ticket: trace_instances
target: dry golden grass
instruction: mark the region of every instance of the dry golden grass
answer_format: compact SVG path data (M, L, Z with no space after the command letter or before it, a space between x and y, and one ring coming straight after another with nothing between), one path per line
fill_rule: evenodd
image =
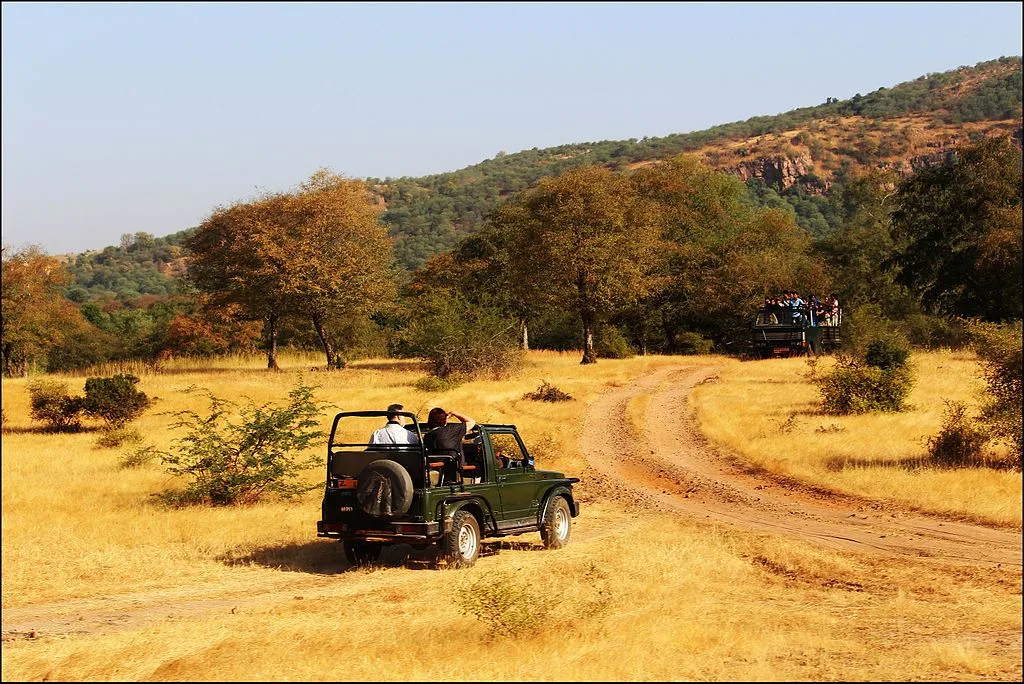
M721 382L699 386L693 396L702 431L717 443L769 471L836 491L870 498L895 500L920 509L1016 527L1021 526L1022 492L1020 472L973 469L948 470L918 467L927 453L927 440L941 429L947 400L958 400L977 408L984 386L975 357L967 352L939 351L912 355L917 379L909 399L911 409L900 413L851 416L829 416L818 413L819 393L807 377L810 368L804 359L780 359L749 363L732 362L721 371ZM832 361L823 359L818 372L825 372Z
M841 554L793 541L654 514L635 515L603 501L586 501L567 549L540 552L535 535L498 545L467 571L436 571L401 565L346 572L338 544L314 537L321 493L243 508L169 510L154 504L149 496L175 484L157 463L121 470L118 450L94 447L95 433L56 435L31 432L25 382L3 380L3 407L12 430L2 436L3 609L93 598L91 611L113 599L146 603L148 620L102 631L52 636L41 626L36 639L4 638L2 680L264 681L591 680L1012 680L1021 678L1021 569L972 569L919 560ZM766 380L800 375L802 362L735 363L725 359L649 357L579 366L579 354L533 352L525 373L515 380L471 383L433 396L414 388L423 371L406 361L368 361L342 372L308 372L315 357L285 357L283 373L267 373L258 358L168 367L162 374L141 373L140 389L161 400L136 423L149 440L165 447L173 435L162 412L197 405L181 389L196 383L226 398L281 402L300 372L342 411L400 402L421 412L436 404L462 411L482 422L514 422L530 445L544 444L537 465L579 475L584 463L577 440L587 404L601 392L663 365L720 364L722 382L697 388L701 420L731 448L766 462L792 445L774 426L812 399L798 382L777 385ZM508 610L525 612L533 627L512 634L490 635L486 624L460 609L458 598L489 575L520 579L526 598ZM900 428L908 431L903 447L886 447L887 459L914 456L918 437L936 427L941 416L929 413ZM571 402L541 403L521 399L544 379L575 397ZM816 476L824 471L809 450L780 460L797 476ZM943 391L923 378L913 402L930 407ZM772 388L760 418L747 407L761 387ZM639 398L626 409L633 420L640 420L647 404ZM725 408L733 415L722 427L713 415ZM966 368L971 361L953 355L950 368ZM794 430L814 429L809 415ZM309 483L323 478L319 470L307 473ZM85 381L68 377L73 392ZM823 440L825 454L838 445Z

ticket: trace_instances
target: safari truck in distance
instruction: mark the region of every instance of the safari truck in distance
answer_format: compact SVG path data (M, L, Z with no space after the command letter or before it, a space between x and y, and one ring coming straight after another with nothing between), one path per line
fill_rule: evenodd
M781 305L763 307L758 310L751 326L750 351L752 357L762 359L826 353L840 346L840 333L843 311L839 309L825 317L806 305L795 307Z
M317 536L341 540L348 561L355 566L376 561L385 545L403 543L421 549L437 545L439 563L455 567L469 567L478 559L481 539L538 532L545 547L553 550L565 546L570 539L572 519L580 513L572 488L580 479L537 469L515 425L477 424L463 441L465 465L454 454L429 454L423 445L423 429L413 412L397 412L412 421L405 427L418 436L417 444L402 445L366 443L369 428L364 420L361 433L343 428L343 422L355 418L375 418L377 428L387 419L387 411L339 412L334 419L328 443L326 482Z

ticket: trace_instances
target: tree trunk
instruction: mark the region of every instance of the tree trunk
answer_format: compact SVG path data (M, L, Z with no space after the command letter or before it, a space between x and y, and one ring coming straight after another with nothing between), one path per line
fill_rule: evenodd
M593 334L595 323L595 313L590 303L589 291L586 285L585 275L581 270L576 277L576 284L580 309L580 314L583 327L583 357L580 364L592 364L597 362L597 358L593 344Z
M529 341L528 324L525 318L520 318L521 333L520 348L524 351L529 351Z
M13 344L7 344L3 346L2 353L3 359L2 363L4 376L13 378L20 377L26 377L28 374L28 361L26 357L18 353Z
M268 369L279 370L279 366L277 360L277 346L278 324L278 318L276 313L270 313L266 320L267 349Z
M317 333L324 351L328 368L336 368L336 356L334 348L329 338L323 325L323 317L317 313L312 316L312 323Z
M583 323L583 341L584 353L580 364L592 364L597 362L597 357L594 350L593 337L594 321L592 315L586 314L582 317Z

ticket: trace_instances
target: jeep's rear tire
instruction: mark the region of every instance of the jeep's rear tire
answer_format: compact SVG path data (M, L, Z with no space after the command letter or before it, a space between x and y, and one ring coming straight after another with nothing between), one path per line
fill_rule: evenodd
M452 530L444 534L438 544L440 552L440 560L446 565L456 568L463 568L472 566L479 556L481 537L479 523L473 514L463 509L455 513L452 520Z
M361 510L368 515L375 517L397 517L405 514L411 506L413 490L411 475L397 462L385 459L378 459L368 464L359 474L356 495Z
M374 562L379 559L382 549L382 545L378 543L355 541L344 541L343 546L346 559L353 566L363 566Z
M568 503L562 495L552 497L548 504L543 523L540 528L540 533L545 549L557 549L566 546L570 540L572 526L571 519L571 511Z

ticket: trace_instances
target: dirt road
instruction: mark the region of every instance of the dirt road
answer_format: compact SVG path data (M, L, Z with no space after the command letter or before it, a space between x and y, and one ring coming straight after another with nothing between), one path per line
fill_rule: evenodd
M715 380L716 368L705 366L675 366L655 371L627 385L604 393L589 407L582 433L582 449L590 467L582 476L592 497L620 501L638 512L647 509L769 533L785 534L838 549L903 556L932 557L946 561L1021 567L1022 533L930 517L887 506L818 492L760 473L712 448L693 425L688 398L696 384ZM271 577L264 571L244 572L225 583L129 593L113 596L7 608L2 614L4 640L71 634L90 634L135 627L158 620L181 619L216 610L231 610L249 605L301 599L308 592L339 599L407 585L413 590L423 578L416 574L375 579L384 573L370 573L353 582L337 582L336 574L347 569L336 548L330 553L309 549L296 553L297 571ZM626 412L631 399L647 393L646 429L638 436ZM533 540L490 542L489 549L535 544ZM401 559L395 549L389 562L408 567L418 559ZM601 536L615 530L591 529L588 535ZM679 422L666 424L666 416L682 416ZM318 550L332 545L316 544Z
M590 408L583 431L582 449L595 477L597 494L636 505L765 532L785 534L838 549L1018 567L1022 564L1022 533L921 515L890 505L842 497L786 482L728 457L710 446L695 427L688 399L696 384L717 380L715 367L665 368L604 394ZM639 435L627 417L628 402L640 394L648 394L645 430ZM667 417L681 417L678 422L668 422Z

